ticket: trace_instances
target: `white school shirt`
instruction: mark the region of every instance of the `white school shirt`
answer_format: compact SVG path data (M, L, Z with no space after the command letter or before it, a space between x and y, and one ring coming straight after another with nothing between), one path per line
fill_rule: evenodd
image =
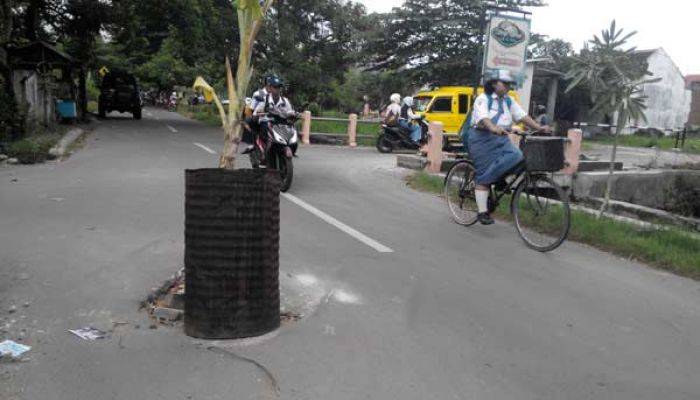
M268 105L268 111L273 111L282 115L285 115L294 111L293 107L287 98L281 95L275 104L271 94L268 94L265 101L258 104L254 110L255 115L265 114L265 106L267 101Z
M251 106L252 110L255 110L260 103L264 103L266 101L264 100L267 96L268 94L267 89L263 88L253 93L253 98L252 96L253 101ZM258 100L261 99L263 100Z
M400 117L401 111L401 107L400 105L395 103L391 103L388 107L387 105L385 116L388 117L393 114L394 116L395 114L397 118Z
M490 111L488 108L488 95L484 93L478 96L475 102L472 117L473 125L478 126L479 122L486 118L491 119L497 115L499 110L499 102L498 97L495 93L491 95L493 99ZM528 115L519 104L511 97L511 106L509 109L506 98L502 98L504 112L495 125L505 128L511 128L513 124L520 121Z

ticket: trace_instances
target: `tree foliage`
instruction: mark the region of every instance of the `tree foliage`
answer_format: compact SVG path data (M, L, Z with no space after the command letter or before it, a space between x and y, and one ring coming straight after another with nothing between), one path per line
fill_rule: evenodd
M384 16L380 26L381 32L369 45L369 50L373 56L373 68L383 70L401 70L404 77L416 84L461 84L474 82L481 29L481 15L488 2L480 0L406 0L403 6ZM489 3L505 6L544 6L541 0L515 1L511 0L497 0Z

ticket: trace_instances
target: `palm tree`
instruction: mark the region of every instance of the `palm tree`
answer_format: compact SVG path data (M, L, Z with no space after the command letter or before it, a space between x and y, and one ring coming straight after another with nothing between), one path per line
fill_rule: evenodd
M226 169L234 169L236 156L242 133L242 122L240 118L245 97L253 72L251 64L253 47L257 36L264 22L264 16L271 7L274 0L238 0L233 2L237 7L240 41L240 49L235 80L228 56L225 61L227 80L227 88L229 103L227 112L213 88L200 76L195 81L193 88L204 93L206 100L215 103L219 112L225 134L224 149L220 158L219 167Z
M590 90L593 107L592 112L605 115L617 115L616 127L613 138L613 146L604 201L600 209L598 217L602 216L609 207L619 135L630 120L647 122L645 114L647 97L643 93L643 86L648 83L656 82L661 79L648 79L653 74L648 71L648 66L642 63L636 55L634 47L625 49L627 42L636 32L625 34L623 29L617 29L614 19L609 29L601 32L602 38L596 35L582 51L579 56L573 56L571 66L565 78L571 82L565 92L569 92L580 85L586 85Z

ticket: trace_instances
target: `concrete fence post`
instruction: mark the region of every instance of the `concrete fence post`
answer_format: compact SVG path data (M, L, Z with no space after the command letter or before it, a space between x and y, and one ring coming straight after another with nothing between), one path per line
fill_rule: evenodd
M303 112L302 121L302 144L306 145L310 144L311 117L311 112L307 110Z
M583 133L581 129L570 129L567 135L569 142L566 147L565 154L565 159L568 164L561 172L567 175L573 175L578 171L580 160L581 148Z
M426 167L427 172L436 173L441 172L441 167L443 159L443 132L444 126L442 122L430 122L429 127L429 135L430 137L428 145L428 154L427 152L428 163Z
M358 115L353 113L349 115L348 132L348 139L350 147L356 147L357 145L357 140L356 142L357 134L357 127Z

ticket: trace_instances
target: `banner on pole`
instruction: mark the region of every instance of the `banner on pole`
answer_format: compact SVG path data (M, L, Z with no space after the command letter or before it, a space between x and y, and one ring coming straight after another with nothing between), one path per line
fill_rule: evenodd
M528 19L504 15L494 15L489 24L483 70L486 75L491 71L502 69L509 70L518 81L519 87L523 83L525 76L527 49L530 41L531 21Z

